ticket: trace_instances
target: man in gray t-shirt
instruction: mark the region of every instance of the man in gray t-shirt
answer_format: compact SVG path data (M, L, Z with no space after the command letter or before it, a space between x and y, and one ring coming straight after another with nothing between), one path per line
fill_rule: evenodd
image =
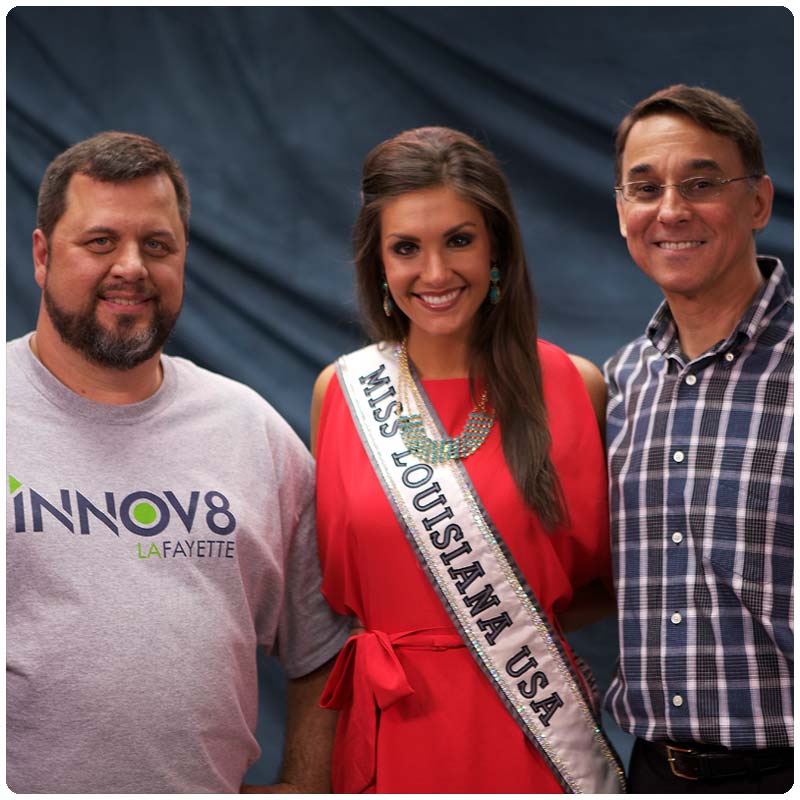
M51 162L42 184L33 243L35 276L43 294L36 331L7 345L7 783L14 792L83 793L237 792L246 769L258 757L256 649L259 644L280 658L289 677L289 722L280 791L326 791L334 719L316 704L330 665L347 635L348 622L332 614L321 597L314 524L313 465L307 450L278 414L251 389L160 352L181 308L189 206L186 184L175 161L154 141L130 134L104 133L76 145Z

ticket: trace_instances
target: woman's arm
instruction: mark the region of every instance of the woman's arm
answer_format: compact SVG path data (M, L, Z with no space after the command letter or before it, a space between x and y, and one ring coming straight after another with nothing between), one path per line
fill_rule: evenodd
M315 383L312 395L310 427L310 448L312 455L316 457L316 440L319 422L323 403L326 391L331 379L335 372L335 364L329 364L318 376Z
M591 361L580 356L570 354L570 358L582 377L594 409L601 435L601 440L605 442L605 421L607 394L607 388L601 372Z
M570 632L594 623L617 612L616 603L610 579L604 579L598 578L590 583L577 589L574 593L572 602L569 608L558 614L558 622L563 632Z
M593 623L616 612L615 594L611 577L605 575L576 590L570 608L559 614L559 622L564 631L571 631ZM601 372L591 361L580 356L570 355L571 360L582 377L595 413L604 449L605 449L605 420L607 396L607 388Z

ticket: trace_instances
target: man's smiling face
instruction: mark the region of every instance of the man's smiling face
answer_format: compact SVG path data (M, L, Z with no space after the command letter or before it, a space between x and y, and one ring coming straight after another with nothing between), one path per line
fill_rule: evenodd
M766 226L771 210L772 188L768 176L756 179L725 184L717 198L701 202L686 201L675 186L665 189L660 199L651 203L630 202L617 195L617 206L621 233L626 239L630 254L642 271L658 284L668 298L678 296L695 299L725 286L732 287L752 270L755 259L753 232ZM676 112L645 116L632 126L626 142L622 160L622 183L645 180L657 184L676 184L690 177L737 178L747 174L738 148L734 141L700 126L688 117Z
M98 181L82 174L74 174L68 186L65 212L57 223L48 241L39 229L34 234L34 258L36 279L42 289L48 316L62 340L96 365L127 370L153 356L163 345L178 316L182 301L186 239L173 185L165 173L118 183Z

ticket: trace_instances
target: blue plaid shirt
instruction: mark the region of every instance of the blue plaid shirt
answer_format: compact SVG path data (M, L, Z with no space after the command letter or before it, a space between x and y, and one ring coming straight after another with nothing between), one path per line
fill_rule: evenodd
M681 351L674 322L666 302L659 307L645 334L620 351L604 365L609 394L607 430L614 569L619 608L620 662L605 702L622 729L645 739L703 743L737 749L792 746L793 720L793 294L786 272L778 259L763 257L757 261L767 281L730 336L690 362Z

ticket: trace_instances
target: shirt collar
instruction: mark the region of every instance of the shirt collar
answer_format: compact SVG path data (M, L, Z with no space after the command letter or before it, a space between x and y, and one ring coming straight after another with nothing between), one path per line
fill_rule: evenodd
M766 281L729 336L713 348L713 351L728 350L739 340L751 340L763 326L767 325L774 315L792 296L792 287L785 269L779 259L771 256L757 256L757 262L760 270ZM676 324L665 299L660 305L648 324L646 334L655 348L666 356L680 353Z

